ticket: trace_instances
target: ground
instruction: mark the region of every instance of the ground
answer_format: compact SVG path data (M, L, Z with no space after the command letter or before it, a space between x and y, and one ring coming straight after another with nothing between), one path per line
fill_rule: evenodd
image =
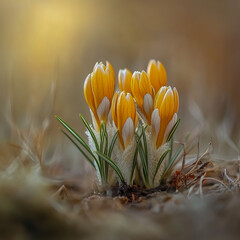
M87 192L79 183L55 181L43 176L40 168L31 166L25 167L13 177L9 175L2 176L0 192L0 227L1 239L202 239L239 239L240 209L240 199L238 177L239 161L231 161L227 163L211 159L213 167L207 177L201 178L194 184L176 191L171 188L154 191L150 191L142 196L112 196L111 190L105 193L92 188Z

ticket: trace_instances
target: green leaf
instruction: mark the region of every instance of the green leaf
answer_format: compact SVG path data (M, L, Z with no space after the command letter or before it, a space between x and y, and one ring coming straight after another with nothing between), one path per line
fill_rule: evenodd
M167 142L170 141L178 127L180 123L181 119L182 118L179 118L173 127L167 139Z
M113 160L112 161L109 157L102 153L96 151L96 153L99 157L105 161L112 167L119 177L122 183L123 181L124 183L124 178L120 170Z
M138 148L136 147L133 160L132 168L130 180L132 183L133 178L134 170L136 166L137 162Z
M108 153L108 135L106 127L106 125L103 121L102 126L103 124L103 137L105 144L105 148L104 146L103 144L104 150L104 154L107 155ZM108 177L108 173L109 165L106 161L105 164L105 178L107 183Z
M187 135L184 140L184 143L180 146L179 147L175 153L173 157L169 163L167 167L162 176L160 181L163 179L171 168L177 158L183 149L184 147L184 145L187 141L190 135L191 134L187 134Z
M148 172L148 150L146 136L145 132L146 128L144 129L142 126L142 132L143 140L144 148L145 158L147 169Z
M148 160L147 162L145 151L143 150L143 146L141 140L141 138L142 138L144 134L145 136L145 131L147 127L146 125L144 128L142 126L142 130L140 135L138 136L137 132L135 132L135 135L137 143L137 149L138 153L139 153L143 168L142 167L144 178L144 180L147 186L149 184L148 175ZM147 147L147 145L145 141L145 145L144 146ZM134 170L133 168L132 172ZM145 140L146 141L146 137Z
M89 157L88 155L87 157L87 155L80 147L64 130L61 130L64 135L67 136L67 137L79 150L90 164L96 169L96 168L93 162Z
M99 151L99 145L97 141L97 139L93 131L92 130L91 126L89 124L85 118L80 114L81 115L79 115L85 126L88 130L95 144L97 151Z
M154 175L152 183L153 184L155 180L155 178L159 169L161 164L165 158L168 153L168 151L169 153L171 149L170 148L168 149L163 153L158 162Z
M102 123L100 127L100 152L103 152L103 148L105 139L104 130L104 123Z
M143 167L143 175L144 173L145 182L147 183L149 182L148 177L148 169L146 161L144 152L143 147L141 141L139 141L138 149L140 157Z
M57 116L55 116L58 121L71 133L73 137L75 137L76 140L89 152L96 161L98 160L96 158L92 151L88 145L84 140L83 138L79 136L79 134L75 131L65 122L59 117Z
M104 124L104 129L105 143L104 154L107 155L108 153L108 135L105 123Z
M117 139L119 133L117 130L113 137L111 142L110 145L108 153L108 157L111 158L112 152Z
M172 166L176 159L179 155L183 149L183 145L181 145L178 149L169 163L162 176L161 179L163 179L169 170Z
M173 149L173 144L174 140L173 136L170 140L170 149L169 158L168 162L170 162L172 157Z

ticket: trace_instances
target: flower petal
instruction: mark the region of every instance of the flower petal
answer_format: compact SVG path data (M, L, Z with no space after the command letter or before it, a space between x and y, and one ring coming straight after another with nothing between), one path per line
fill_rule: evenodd
M132 138L134 134L134 125L133 121L131 117L128 117L124 124L122 128L122 137L124 145L124 149L130 142L130 141Z
M98 107L97 110L97 115L100 117L98 118L106 122L108 118L108 114L110 109L110 102L108 98L106 97L104 97L102 101Z
M159 132L160 128L160 120L159 111L160 110L156 109L152 112L151 121L151 123L153 131L154 131L153 134L153 135L157 136Z
M164 134L164 139L163 137L164 141L165 141L170 133L172 129L177 121L177 115L176 112L173 116L173 117L170 122L169 122L167 126Z
M127 69L123 69L125 70L119 70L118 79L119 87L121 91L125 91L131 93L131 85L132 73Z

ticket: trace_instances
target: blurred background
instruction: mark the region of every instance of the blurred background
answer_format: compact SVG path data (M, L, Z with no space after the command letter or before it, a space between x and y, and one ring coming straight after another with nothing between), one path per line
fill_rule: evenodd
M83 94L83 83L87 74L91 72L95 62L109 60L113 66L116 75L119 69L127 67L132 71L146 69L149 59L160 60L165 66L168 77L168 84L177 87L180 95L180 117L182 118L181 129L178 134L184 134L200 126L202 130L199 143L205 147L209 141L213 141L215 148L215 153L236 158L239 154L240 76L240 1L224 0L179 1L141 0L122 1L90 0L85 1L81 0L0 0L0 131L1 159L14 158L14 144L21 144L23 134L26 142L39 138L39 134L46 130L47 133L39 148L39 142L34 146L35 150L41 148L41 157L46 161L59 150L60 160L74 161L80 158L80 154L58 130L60 126L54 118L55 114L59 115L82 134L84 130L78 114L82 112L90 121L90 115Z

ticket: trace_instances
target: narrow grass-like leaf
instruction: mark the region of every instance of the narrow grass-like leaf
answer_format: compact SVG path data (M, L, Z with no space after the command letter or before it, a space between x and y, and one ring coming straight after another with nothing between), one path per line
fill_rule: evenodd
M89 157L88 155L87 157L87 155L80 147L64 130L61 130L64 135L74 144L83 155L90 164L96 169L96 168L93 162Z
M171 159L172 159L173 147L174 138L172 137L170 140L170 150L168 163L170 163Z
M145 130L143 126L142 128L142 132L143 140L144 148L145 158L147 169L148 172L148 150L146 136L145 131L146 127Z
M106 125L104 122L104 135L105 141L104 154L107 155L108 153L108 135L106 127ZM105 173L106 183L108 180L108 173L109 165L106 161L105 164Z
M105 143L104 154L107 155L108 153L108 135L106 127L106 125L104 122L104 131Z
M58 121L71 133L73 137L75 137L76 140L89 152L96 161L97 161L97 160L91 149L90 149L88 145L84 140L83 138L79 136L77 132L72 129L68 124L59 117L57 116L55 116Z
M149 182L148 177L148 168L146 164L146 161L144 152L142 144L140 140L139 139L139 144L138 148L140 157L143 167L143 172L145 180L146 184L147 183Z
M109 147L108 156L110 158L111 158L112 152L118 136L118 132L117 130L113 137Z
M100 139L99 148L100 146L99 150L102 154L103 152L104 139L103 130L103 122L100 127ZM101 166L102 175L104 179L104 181L106 181L105 177L106 177L105 171L105 167L104 165L105 161L101 160L103 159L99 157L100 166Z
M116 164L114 164L116 163L112 161L109 157L102 153L96 151L96 154L105 161L112 167L119 177L122 183L123 181L124 183L124 178L120 170Z
M132 167L130 181L132 182L134 171L137 163L138 149L137 147L136 147L134 155Z
M91 126L89 124L85 118L80 114L81 115L79 115L84 124L88 130L95 144L97 151L99 151L99 145L97 141L97 139L93 131L92 130Z
M135 131L136 144L137 142L136 147L134 155L132 168L130 180L132 181L135 168L137 164L138 148L143 132L140 134L140 136L138 136L138 135Z
M176 159L179 155L183 149L183 145L182 145L180 146L179 146L178 150L176 152L169 163L162 176L161 179L163 179L172 166Z
M153 184L155 180L155 178L159 169L161 164L165 158L168 153L169 153L171 149L170 148L166 150L161 156L158 162L154 175L152 183Z
M148 175L148 166L147 164L145 152L144 153L143 146L141 140L142 136L143 138L143 134L144 134L147 127L146 125L144 128L142 126L142 130L140 135L138 136L137 132L135 132L135 134L137 145L137 151L139 154L142 164L143 168L142 167L144 177L144 181L147 186L149 184ZM134 170L133 168L132 170L132 174L133 174ZM137 159L137 156L136 157ZM136 167L136 164L135 165Z
M140 143L139 146L138 150L139 149L140 158L142 162L143 166L143 167L146 171L146 173L148 168L147 167L144 151L143 148L142 143Z
M103 148L105 139L104 130L104 123L102 123L100 127L100 152L103 152Z
M182 118L179 118L172 129L169 135L168 134L167 142L170 141L178 127L180 123L181 119Z
M191 134L187 134L187 135L184 140L184 143L180 146L179 147L171 160L168 165L168 166L164 172L162 176L160 181L163 179L171 168L177 158L183 149L184 147L184 145L187 141L190 135Z
M191 134L187 134L184 140L184 142L178 149L174 155L172 159L169 163L170 165L171 163L171 165L167 171L166 170L165 177L167 173L168 175L170 174L169 171L169 169L170 171L174 163L183 149L185 144L187 141L190 135ZM181 147L181 151L180 149Z

